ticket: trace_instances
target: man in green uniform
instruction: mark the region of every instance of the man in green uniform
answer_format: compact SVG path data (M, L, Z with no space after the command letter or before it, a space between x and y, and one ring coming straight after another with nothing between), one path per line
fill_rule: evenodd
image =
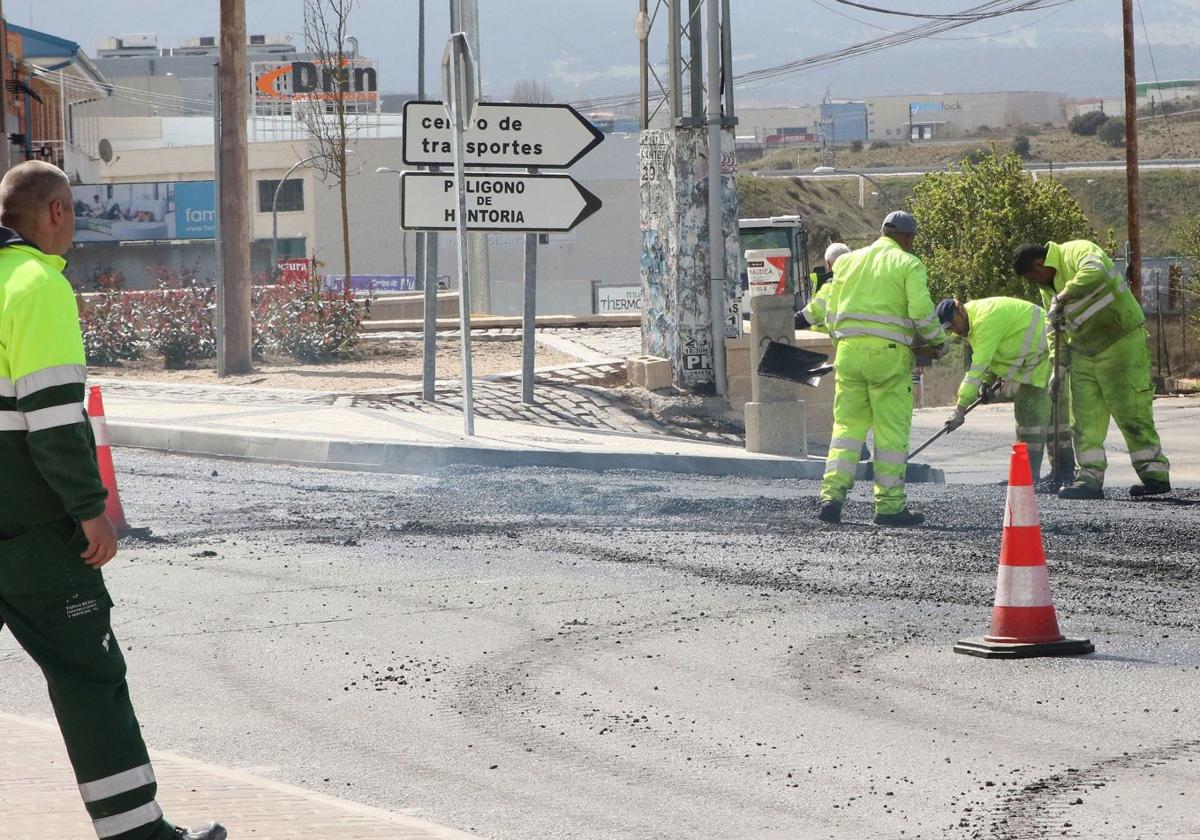
M156 782L129 697L123 656L110 626L110 599L100 570L117 551L117 533L105 514L106 492L98 472L92 431L83 407L86 367L75 296L62 272L75 229L72 195L66 175L48 163L34 161L13 167L0 182L0 462L0 622L42 669L82 797L98 837L114 840L225 840L227 831L215 822L194 832L168 824L155 800Z
M1001 380L1019 383L1014 405L1017 440L1027 444L1032 472L1037 479L1046 447L1053 444L1052 401L1048 387L1051 374L1051 356L1048 343L1046 312L1036 304L1010 297L991 297L963 303L954 299L944 299L937 306L936 311L943 328L968 340L971 350L971 364L958 390L956 407L946 424L953 430L964 422L966 408L986 393L985 387ZM1051 451L1051 462L1057 465L1058 484L1069 483L1073 476L1074 460L1069 437L1060 437L1058 456Z
M836 347L834 423L821 493L820 520L830 523L840 522L842 506L852 484L867 431L874 427L875 525L912 526L922 524L924 516L906 509L905 479L913 403L912 390L913 346L923 344L942 349L947 338L936 316L928 289L926 268L911 251L917 232L916 220L906 212L894 211L885 218L880 238L871 245L838 258L830 296L828 322Z
M1136 498L1170 492L1169 463L1162 450L1153 417L1153 396L1144 312L1123 278L1100 246L1089 241L1079 240L1064 243L1026 244L1015 250L1013 266L1018 275L1053 292L1048 320L1065 328L1071 351L1070 386L1073 411L1072 426L1078 469L1074 483L1060 491L1059 497L1073 499L1103 499L1103 483L1107 462L1104 446L1111 417L1115 421L1126 441L1134 467L1142 483L1131 488L1130 495Z

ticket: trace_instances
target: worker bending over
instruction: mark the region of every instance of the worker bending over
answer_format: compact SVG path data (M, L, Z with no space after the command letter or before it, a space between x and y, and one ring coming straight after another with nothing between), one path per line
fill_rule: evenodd
M1019 383L1014 405L1017 440L1027 444L1032 474L1037 478L1047 445L1051 445L1051 468L1062 483L1069 483L1073 476L1074 460L1069 438L1060 436L1058 456L1053 453L1052 400L1050 385L1052 376L1045 310L1035 304L1013 297L990 297L962 303L954 298L939 301L936 310L940 322L946 330L967 340L971 349L971 364L958 390L956 407L947 422L950 429L956 429L964 423L966 409L983 395L986 401L989 386L1002 380Z
M1132 463L1142 483L1129 489L1134 498L1170 492L1169 463L1162 450L1153 417L1153 395L1144 311L1118 270L1101 247L1085 239L1063 243L1025 244L1014 252L1013 266L1016 274L1053 292L1048 318L1053 326L1065 329L1071 351L1070 391L1073 408L1072 429L1078 469L1073 483L1059 492L1061 499L1103 499L1103 484L1107 461L1104 447L1111 416L1124 436Z

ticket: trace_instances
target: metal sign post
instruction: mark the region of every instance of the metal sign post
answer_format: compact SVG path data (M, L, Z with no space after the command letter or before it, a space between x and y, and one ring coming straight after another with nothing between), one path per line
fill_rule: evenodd
M474 418L471 343L470 302L470 283L467 250L467 214L466 210L467 184L465 170L464 134L466 126L472 122L478 101L478 88L474 61L465 33L459 32L451 35L447 42L442 61L444 96L446 111L452 122L454 135L453 150L456 203L455 222L460 282L459 298L462 359L464 434L474 436ZM444 176L433 175L440 179Z
M525 236L524 251L524 290L522 369L522 400L524 404L530 405L534 404L534 380L536 333L536 286L538 234L528 232ZM537 169L529 169L529 175L537 176Z

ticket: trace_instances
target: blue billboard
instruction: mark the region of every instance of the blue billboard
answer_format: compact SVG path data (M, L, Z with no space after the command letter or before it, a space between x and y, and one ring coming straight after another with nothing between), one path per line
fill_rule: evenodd
M76 220L75 243L124 242L190 239L212 239L215 235L215 196L214 181L126 183L81 185L72 187Z

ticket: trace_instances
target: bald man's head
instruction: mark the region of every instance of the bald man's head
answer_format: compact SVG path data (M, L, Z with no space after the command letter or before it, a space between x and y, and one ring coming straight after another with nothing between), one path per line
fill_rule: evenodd
M64 254L69 249L74 232L73 200L69 180L60 169L43 161L27 161L11 168L0 182L0 224L17 232L25 240L35 244L47 253Z

